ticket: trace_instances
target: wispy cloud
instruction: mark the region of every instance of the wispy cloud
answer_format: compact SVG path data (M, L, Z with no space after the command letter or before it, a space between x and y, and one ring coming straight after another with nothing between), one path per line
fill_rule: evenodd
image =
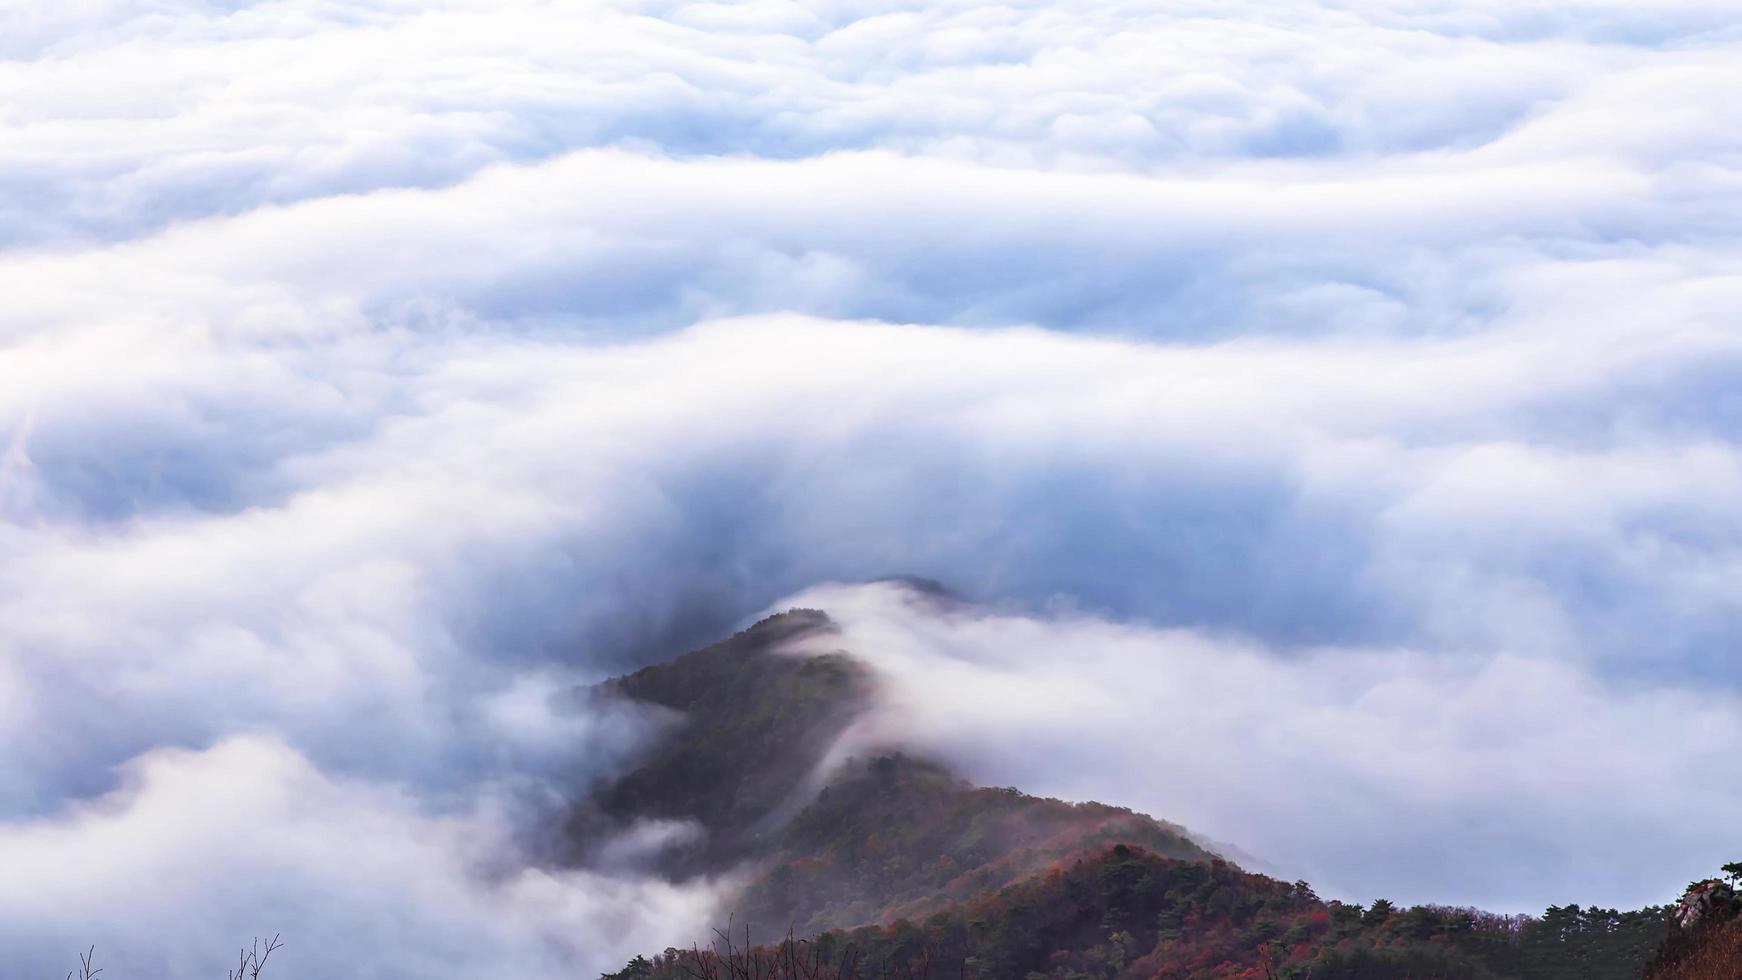
M1266 647L1226 633L1114 623L1070 611L1039 615L936 602L891 584L814 588L787 601L829 609L845 630L838 644L864 652L892 682L883 711L858 732L866 749L892 742L928 748L993 782L1071 798L1113 801L1213 829L1290 877L1307 876L1325 895L1363 902L1377 898L1436 903L1453 894L1513 912L1590 895L1642 905L1664 899L1663 869L1721 862L1733 842L1724 828L1682 818L1689 807L1725 810L1738 805L1736 744L1742 737L1735 696L1702 688L1614 683L1576 663L1509 652L1456 658L1394 647Z

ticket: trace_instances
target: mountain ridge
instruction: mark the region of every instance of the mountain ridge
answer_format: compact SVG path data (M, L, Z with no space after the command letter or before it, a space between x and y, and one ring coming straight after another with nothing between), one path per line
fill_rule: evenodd
M599 685L590 694L672 712L675 718L635 764L578 807L568 826L578 841L606 841L649 821L685 821L694 835L664 839L648 853L646 866L675 880L734 871L743 883L722 908L720 925L748 933L726 950L672 947L606 978L755 977L827 980L939 973L1013 980L1208 978L1319 980L1540 980L1639 980L1670 932L1666 911L1552 907L1540 917L1502 916L1468 908L1325 902L1306 884L1251 873L1207 849L1184 828L1121 807L1034 797L1010 787L980 787L902 744L871 744L844 758L839 741L876 703L879 679L863 660L814 640L841 634L825 612L806 609L775 614L714 645ZM787 943L753 945L756 935L791 937ZM812 967L799 971L800 949Z

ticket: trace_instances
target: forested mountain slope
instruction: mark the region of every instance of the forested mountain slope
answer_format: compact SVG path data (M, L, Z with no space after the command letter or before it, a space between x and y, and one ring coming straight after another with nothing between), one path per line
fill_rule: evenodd
M844 654L798 657L781 652L786 643L833 632L829 618L814 610L793 610L764 620L722 642L608 682L586 693L593 698L622 700L665 713L664 729L629 771L598 789L572 812L567 830L574 848L584 855L632 827L663 823L692 829L656 854L659 867L674 878L720 870L742 859L766 855L785 811L801 806L808 798L807 785L841 733L868 704L873 685L867 668Z

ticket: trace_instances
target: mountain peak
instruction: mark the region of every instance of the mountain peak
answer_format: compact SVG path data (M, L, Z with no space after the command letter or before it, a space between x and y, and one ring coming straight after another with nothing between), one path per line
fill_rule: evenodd
M842 736L876 704L878 678L870 665L824 641L843 636L825 612L796 608L767 618L723 641L605 683L594 692L664 714L666 723L629 770L578 806L568 828L584 853L609 853L617 840L651 842L643 862L672 879L728 872L743 884L717 912L737 929L802 939L818 970L796 969L795 945L727 949L724 957L702 949L634 960L618 977L757 976L843 978L868 975L840 963L943 965L949 975L1034 980L1276 977L1355 980L1412 976L1493 980L1577 976L1584 980L1639 980L1666 933L1665 911L1550 908L1540 921L1435 905L1401 909L1381 899L1370 908L1320 899L1308 885L1247 872L1209 851L1182 828L1121 807L1030 796L1012 788L980 787L907 746L884 744L844 758Z
M798 654L789 651L795 641L832 634L836 626L823 612L796 609L770 616L723 641L598 685L592 696L624 700L662 713L665 724L629 771L600 788L570 816L568 834L581 854L594 852L639 823L687 827L655 861L659 869L676 878L719 870L758 852L758 839L781 813L801 804L808 785L841 734L869 706L873 681L866 666L842 653Z
M847 651L811 652L794 649L798 641L839 635L833 620L818 610L796 609L768 617L724 641L607 682L593 692L665 714L665 725L628 771L602 787L571 816L569 834L584 855L636 853L673 879L750 867L751 876L733 911L761 923L809 931L860 926L931 912L990 889L1003 887L1081 853L1115 841L1138 845L1160 855L1191 860L1214 858L1181 828L1122 808L1033 797L1008 788L976 787L942 764L896 745L856 758L838 758L840 738L873 706L877 680L871 668ZM625 840L653 842L650 848L618 846Z

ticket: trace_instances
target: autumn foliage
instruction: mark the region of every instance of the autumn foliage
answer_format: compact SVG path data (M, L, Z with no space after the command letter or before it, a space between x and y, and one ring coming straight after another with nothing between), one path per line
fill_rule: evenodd
M801 980L857 980L878 977L970 977L985 980L1134 980L1138 978L1181 980L1353 980L1545 978L1638 980L1662 939L1665 920L1661 909L1630 913L1565 907L1538 918L1498 916L1469 909L1424 906L1402 909L1380 901L1369 907L1320 900L1305 883L1287 883L1242 871L1227 862L1175 860L1122 843L916 920L823 933L806 942L736 948L750 972L733 972L717 950L671 951L617 977ZM784 961L808 964L809 973L781 966Z

